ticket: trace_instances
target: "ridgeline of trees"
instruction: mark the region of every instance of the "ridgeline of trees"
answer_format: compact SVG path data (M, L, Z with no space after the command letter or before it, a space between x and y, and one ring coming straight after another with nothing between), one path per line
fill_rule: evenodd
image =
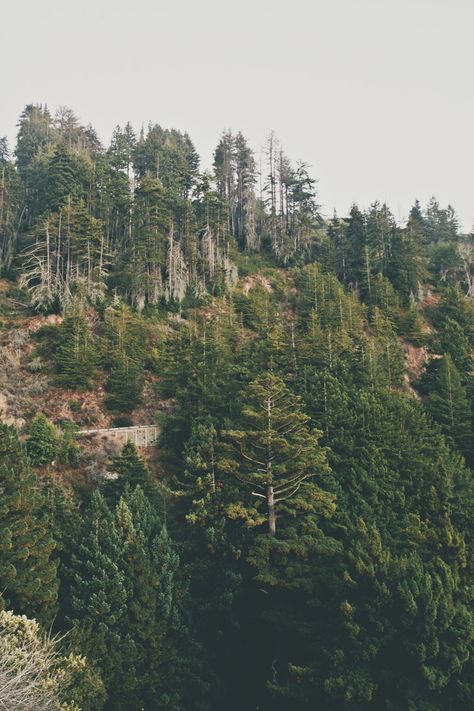
M0 575L1 605L0 622L0 702L8 707L8 689L14 690L16 707L95 711L200 711L268 709L272 711L454 711L471 706L474 695L474 482L474 250L472 236L460 234L455 212L432 199L425 210L416 201L405 225L397 224L387 205L353 206L348 216L323 220L306 163L292 164L272 134L266 142L262 172L243 134L224 132L216 148L212 173L199 172L199 158L188 135L151 124L137 136L130 125L116 129L108 149L65 108L52 117L45 107L29 105L21 115L15 151L0 141L0 266L10 291L29 313L62 313L61 325L46 325L36 334L33 355L56 388L87 392L104 384L103 408L125 419L149 397L160 412L161 440L149 462L129 443L109 461L108 473L86 487L67 484L60 474L82 466L73 423L50 423L43 413L26 412L26 432L0 423ZM421 354L423 364L415 373L404 352Z

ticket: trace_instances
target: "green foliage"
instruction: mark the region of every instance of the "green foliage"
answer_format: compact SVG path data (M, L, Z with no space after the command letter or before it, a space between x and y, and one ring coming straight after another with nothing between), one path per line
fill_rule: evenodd
M144 380L140 367L125 359L122 363L112 370L107 382L106 388L109 392L105 399L107 409L118 412L131 412L141 401Z
M405 315L401 319L400 329L402 333L410 342L419 347L425 345L428 339L426 334L423 330L423 322L418 308L415 302L411 301L408 309Z
M452 358L454 364L462 374L466 375L472 372L474 363L468 337L460 323L448 317L443 323L439 333L439 352L447 354Z
M40 413L30 424L28 428L28 438L26 447L30 461L35 466L43 466L51 463L58 451L58 438L56 430L49 422L44 414Z
M78 428L74 423L67 421L62 421L61 426L61 435L58 442L58 458L61 464L76 467L79 465L81 454L81 449L76 439L76 435Z
M133 426L133 421L131 417L127 415L119 415L113 418L113 426L116 427L129 427Z
M0 704L12 711L20 711L26 708L48 708L58 711L101 711L104 701L104 690L100 679L83 656L61 653L59 641L45 636L36 621L8 612L0 611L0 654L2 661L0 676L1 681Z
M457 284L447 288L440 301L436 314L439 321L443 324L447 319L451 319L459 324L462 328L466 337L467 337L471 346L474 345L474 304L471 299L465 296L462 291L459 284Z
M317 446L318 433L310 431L307 425L309 418L301 412L299 402L279 377L269 373L253 381L245 392L241 429L228 431L224 434L232 442L232 453L222 466L242 484L246 493L242 498L229 506L228 515L234 518L241 518L250 526L260 525L266 520L270 535L276 535L278 517L294 517L302 512L330 512L332 504L329 497L312 480L328 472L324 451Z
M0 584L5 604L55 626L74 650L61 674L64 709L231 711L258 708L276 711L451 710L471 707L474 694L473 543L473 371L474 320L471 237L460 234L455 212L432 199L424 210L416 201L405 226L398 224L388 206L377 202L326 222L320 216L314 182L305 163L292 164L272 133L265 144L260 192L254 155L243 134L224 131L216 148L212 173L199 171L199 160L189 135L150 124L136 136L130 124L115 128L110 146L102 148L92 127L83 127L70 109L62 108L53 119L45 107L28 105L20 118L15 162L0 139L0 268L4 274L19 273L19 285L7 287L1 305L6 335L29 302L35 309L65 314L61 326L44 326L37 332L34 358L21 357L35 409L40 407L49 361L62 388L105 390L104 402L115 426L132 424L131 412L146 399L146 411L159 410L160 445L146 463L131 443L107 466L86 447L82 458L73 424L63 421L57 432L42 414L31 423L26 447L32 464L45 467L55 459L55 478L74 466L73 491L43 477L40 490L15 430L0 426ZM25 415L11 352L6 348L4 390L12 418ZM82 406L69 399L69 409L82 423L93 418L86 397ZM16 356L30 326L15 335Z
M128 442L124 446L119 456L114 457L111 464L111 475L115 477L106 481L103 487L103 493L106 499L109 503L116 504L121 496L127 489L132 490L139 485L149 495L153 494L153 486L151 474L143 459L138 454L136 447L132 442Z
M79 312L66 317L61 326L59 343L55 355L55 363L58 383L65 387L73 389L86 390L91 388L97 373L98 356L89 324L84 315Z
M99 493L94 495L73 549L68 575L70 582L69 588L71 597L69 601L71 620L74 625L73 639L77 644L91 659L97 662L106 687L116 687L120 679L126 672L122 664L123 643L120 634L120 626L126 611L126 592L123 572L119 569L120 544L113 525L113 517Z
M454 705L457 697L452 685L472 646L472 613L469 609L470 572L466 565L466 542L458 527L464 506L473 498L468 475L423 414L420 407L401 396L381 391L353 393L345 408L332 398L326 400L331 410L339 413L339 432L334 438L330 461L338 490L336 515L329 521L334 535L341 541L343 554L326 563L324 573L313 568L307 583L308 592L293 601L287 599L285 613L290 615L292 633L287 632L287 646L271 688L282 708L310 709L318 702L323 708L443 708L447 697ZM281 624L282 609L275 619L281 635L284 629ZM283 675L284 659L288 659L288 675ZM349 430L341 437L343 422ZM449 634L453 626L458 634Z
M427 406L433 417L441 426L449 441L456 446L469 459L472 445L471 412L465 388L463 387L459 373L450 356L446 354L442 358L435 375L432 386L427 399Z
M82 540L76 544L69 571L72 618L74 625L74 640L97 664L107 688L106 709L154 708L179 708L181 704L188 708L188 693L192 696L194 663L187 656L192 651L192 643L186 630L184 604L185 586L179 575L179 561L175 548L152 505L139 487L119 501L114 513L109 510L101 494L94 494L82 527Z
M145 358L145 335L142 322L137 318L133 316L127 307L123 306L115 309L108 309L105 315L105 341L104 358L111 370L106 386L108 394L105 399L106 407L112 411L125 412L131 412L141 401L144 379L142 374Z
M50 621L55 611L57 596L56 564L51 558L54 547L50 529L50 516L44 507L42 494L38 491L35 477L30 469L28 459L14 427L0 424L0 485L2 493L0 508L0 539L1 543L0 586L7 604L14 612L35 617L46 622Z

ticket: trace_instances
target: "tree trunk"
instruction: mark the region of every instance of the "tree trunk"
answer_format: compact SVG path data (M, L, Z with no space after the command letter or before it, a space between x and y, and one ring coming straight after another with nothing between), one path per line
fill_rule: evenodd
M269 485L267 491L268 518L269 527L269 531L270 535L275 536L276 534L276 515L274 499L274 491L273 486Z

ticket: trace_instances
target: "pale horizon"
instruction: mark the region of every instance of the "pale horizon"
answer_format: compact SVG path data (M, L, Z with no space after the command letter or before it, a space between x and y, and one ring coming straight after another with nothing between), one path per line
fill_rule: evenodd
M211 167L213 151L224 128L242 131L257 154L272 129L291 160L306 160L318 182L318 195L324 216L345 215L354 201L364 209L376 200L388 203L398 221L403 221L416 198L424 206L434 194L442 206L453 205L465 233L474 226L472 187L474 99L470 84L474 55L470 34L474 19L474 6L467 0L456 0L449 5L441 0L387 1L351 0L276 2L243 0L238 6L225 2L134 2L132 13L127 3L85 0L77 17L59 0L23 3L21 7L7 0L4 10L4 52L15 68L3 73L0 136L7 135L13 151L18 117L27 103L46 103L52 111L63 104L74 110L83 124L91 123L106 146L116 125L130 121L136 130L150 122L188 132L200 156L202 169Z

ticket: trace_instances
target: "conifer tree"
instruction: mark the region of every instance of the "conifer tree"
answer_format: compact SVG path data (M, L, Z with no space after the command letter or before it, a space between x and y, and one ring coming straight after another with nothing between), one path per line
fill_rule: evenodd
M191 708L197 688L193 679L193 643L188 631L184 605L189 603L186 599L184 581L180 578L177 552L153 505L138 486L121 498L113 515L100 494L95 492L82 526L82 539L76 543L69 570L73 634L76 644L94 661L101 672L107 691L106 709L112 711L127 711L132 708Z
M61 326L59 343L54 357L58 382L65 387L76 389L89 389L92 385L97 371L98 357L90 327L83 313L78 312L66 317Z
M127 413L132 411L141 403L144 380L142 370L138 364L132 361L125 355L118 364L113 366L106 384L106 389L108 392L105 399L105 404L108 409L112 411Z
M428 256L426 250L426 226L418 200L410 211L408 222L405 230L397 229L394 233L390 252L390 258L387 275L395 288L401 295L404 303L408 304L409 299L417 296L420 288L427 277L427 270Z
M107 480L103 485L103 494L109 504L116 504L127 489L134 490L139 485L148 495L152 496L154 492L151 474L143 458L139 456L135 445L131 442L127 442L122 449L120 454L112 459L111 467L111 471L117 478Z
M318 446L319 433L311 431L308 426L308 417L302 412L299 399L292 394L279 377L271 373L259 377L251 383L245 393L241 429L228 431L227 436L233 445L234 461L229 463L229 472L244 485L245 497L242 502L229 509L232 515L240 516L255 524L267 521L269 534L275 537L277 530L277 519L285 514L294 515L298 512L314 512L330 506L330 499L312 480L328 472L325 451Z
M9 152L6 138L0 138L0 232L2 236L2 241L0 247L0 269L3 274L8 274L18 250L19 242L19 237L23 215L22 185L18 173L13 164L9 159Z
M346 236L347 226L344 220L340 220L336 212L335 212L329 224L327 232L328 245L324 254L320 260L326 264L329 271L334 272L343 285L347 285L347 279L348 246Z
M438 306L437 313L438 317L442 324L448 318L455 320L462 328L472 347L474 344L474 304L471 299L465 296L458 283L448 287L443 294Z
M427 406L434 419L440 424L449 441L457 447L469 460L472 451L471 414L465 388L463 387L459 373L450 356L446 354L442 359L437 369L432 388L427 400Z
M236 194L235 217L235 235L239 244L249 251L255 251L259 246L259 240L256 229L256 199L254 193L254 185L256 181L256 168L254 156L244 136L239 132L235 138L235 161L236 183L235 190Z
M56 210L62 206L69 197L78 190L79 187L77 183L72 156L64 144L59 143L56 147L54 154L49 162L48 169L48 174L46 186L47 202L46 208L52 210Z
M43 466L51 463L58 451L58 438L54 426L49 423L44 413L40 413L30 424L28 428L28 438L26 446L31 463L35 466Z
M56 629L63 631L69 629L68 618L72 616L71 601L71 580L68 572L71 566L71 558L79 536L81 525L81 521L78 504L74 499L71 491L66 489L63 485L48 479L45 495L47 499L46 505L51 517L52 532L55 546L53 553L53 557L58 567L59 590L58 595L58 611L54 625Z
M347 410L351 417L349 430L331 439L330 462L335 480L338 504L335 514L326 525L343 546L319 569L313 566L306 578L306 585L293 600L287 599L285 609L291 616L291 628L297 635L286 634L284 652L280 651L278 671L270 683L271 697L284 708L296 708L306 711L318 705L324 708L428 708L440 711L459 697L458 677L472 646L473 617L468 604L471 572L465 566L468 542L463 535L462 511L472 505L473 490L469 474L458 458L450 453L442 436L431 424L420 404L397 393L380 391L348 391ZM286 674L284 658L289 660ZM454 625L456 636L449 633Z
M417 305L414 301L410 301L409 307L407 313L401 321L401 329L406 338L416 346L421 346L425 344L426 340L426 335L423 331L423 322Z
M176 547L152 504L139 486L132 491L129 490L119 502L115 515L117 532L122 542L122 562L128 594L128 609L127 620L128 632L135 645L131 651L136 655L133 663L135 668L135 696L137 707L151 708L155 705L166 707L187 707L197 702L192 696L197 690L192 679L199 662L191 660L194 647L187 621L188 616L184 606L191 604L187 598L185 582L179 572L179 559ZM128 706L124 698L121 702L125 710L132 705L133 696L129 696Z
M123 304L108 308L105 313L105 328L103 348L103 359L106 365L111 370L106 386L108 393L104 402L108 408L119 412L131 412L141 401L144 381L143 372L146 353L145 346L145 331L142 319L132 314L129 308Z
M347 243L348 247L346 272L347 284L353 288L357 288L364 284L366 292L369 292L370 278L371 273L367 242L366 227L366 223L365 216L358 207L354 204L351 209L347 225Z
M127 669L124 665L125 652L129 644L124 623L127 609L127 593L123 570L120 565L121 553L121 544L113 523L113 517L100 493L94 492L71 556L70 567L67 571L70 595L69 605L71 612L69 621L73 626L72 637L79 649L97 664L109 694L109 705L105 708L115 708L110 703L120 691L126 675L133 675L133 669Z
M474 363L468 338L462 326L456 321L448 317L443 323L439 333L439 342L440 352L444 353L449 355L462 376L466 376L473 371Z
M452 206L448 204L447 208L441 208L437 199L433 196L430 200L426 208L424 216L427 237L430 242L434 243L454 241L458 234L459 224L458 219Z
M0 424L0 486L2 493L0 507L0 588L7 605L17 613L35 617L46 623L50 622L55 611L57 596L56 564L52 559L54 544L51 534L49 517L43 506L43 500L17 432L13 427Z
M20 173L24 178L28 178L32 162L41 150L46 148L54 142L55 138L55 133L52 123L52 118L47 106L28 104L23 111L19 120L19 129L17 137L17 144L15 150L15 155Z

